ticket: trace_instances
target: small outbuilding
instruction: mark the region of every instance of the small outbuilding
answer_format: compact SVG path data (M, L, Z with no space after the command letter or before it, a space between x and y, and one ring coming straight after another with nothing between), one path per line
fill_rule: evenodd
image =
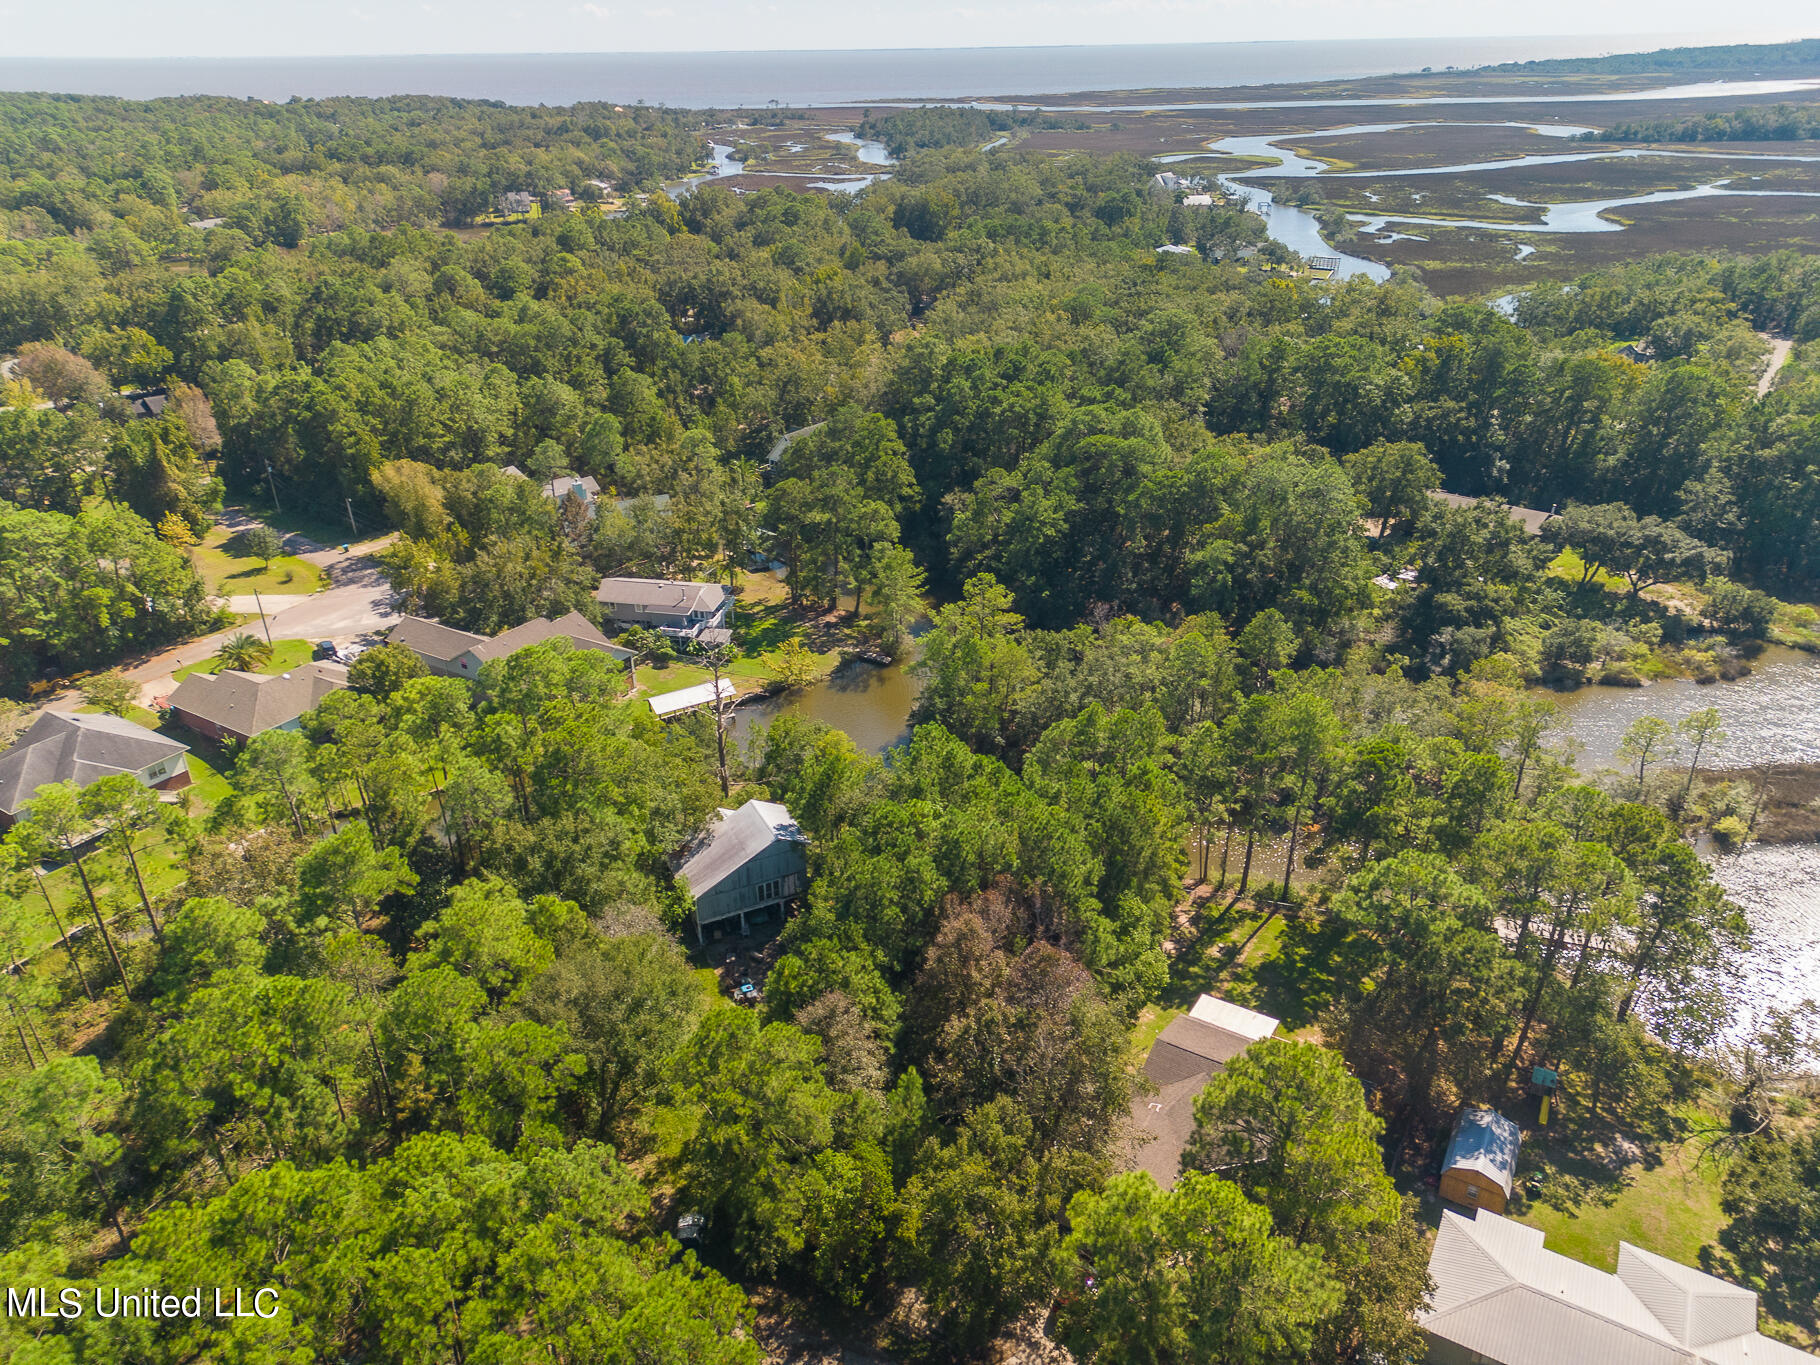
M1489 1109L1465 1108L1460 1111L1443 1162L1439 1185L1440 1196L1450 1202L1503 1214L1513 1189L1522 1136L1518 1124Z

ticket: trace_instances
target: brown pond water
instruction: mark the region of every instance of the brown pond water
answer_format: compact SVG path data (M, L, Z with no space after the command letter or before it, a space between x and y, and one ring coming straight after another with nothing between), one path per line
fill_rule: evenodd
M745 705L736 709L732 732L743 743L754 727L786 714L824 723L847 734L862 751L878 754L910 737L909 713L920 690L920 680L908 670L913 656L909 656L885 667L854 660L840 665L827 680L796 691Z
M1554 695L1564 714L1563 733L1583 746L1577 761L1584 773L1612 767L1625 730L1642 715L1653 715L1672 723L1705 706L1719 708L1727 740L1701 758L1712 768L1740 768L1768 762L1820 762L1820 656L1772 647L1755 661L1752 675L1734 682L1704 685L1674 680L1639 689L1592 687ZM1810 996L1820 999L1820 844L1753 846L1736 855L1709 857L1719 880L1749 916L1757 940L1741 969L1745 996L1737 1015L1740 1028L1765 1004L1790 1005ZM850 661L821 684L739 708L733 732L743 741L755 728L787 713L822 722L847 733L864 752L881 753L910 736L909 715L921 686L907 658L886 667ZM1253 883L1280 882L1286 849L1280 840L1258 846L1253 861ZM1229 875L1236 880L1241 854L1235 846ZM1211 856L1217 878L1218 843Z

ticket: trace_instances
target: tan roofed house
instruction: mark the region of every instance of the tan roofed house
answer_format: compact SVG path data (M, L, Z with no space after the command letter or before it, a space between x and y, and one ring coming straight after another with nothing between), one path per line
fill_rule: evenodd
M455 662L472 649L487 643L487 637L449 627L430 619L407 615L386 632L386 643L403 645L415 652L432 674L461 676L463 671Z
M615 622L623 626L641 626L677 638L696 640L704 630L727 629L733 594L720 584L635 578L603 577L595 596Z
M705 939L708 929L736 921L741 934L746 931L748 916L758 912L782 911L787 902L801 893L807 883L807 838L784 805L755 799L734 810L721 808L678 858L674 874L692 895L698 940Z
M1142 1070L1155 1087L1155 1092L1135 1095L1129 1112L1135 1143L1129 1165L1149 1172L1163 1188L1170 1188L1178 1177L1181 1154L1194 1129L1193 1102L1210 1080L1252 1044L1275 1033L1279 1020L1203 993L1188 1012L1172 1020L1156 1038Z
M130 774L150 789L175 790L191 784L186 758L188 746L121 717L48 712L42 712L0 757L0 828L11 827L41 786L70 781L84 787L111 775Z
M1757 1333L1757 1297L1753 1292L1621 1241L1616 1275L1610 1274L1545 1249L1543 1232L1481 1209L1472 1219L1451 1211L1444 1213L1428 1265L1435 1293L1417 1318L1429 1339L1429 1365L1814 1365L1816 1357Z
M568 639L574 648L597 650L624 664L634 652L613 643L578 611L556 618L538 618L490 637L454 629L422 618L406 617L387 634L388 643L400 643L416 652L430 672L438 675L477 678L483 663L559 637Z
M246 741L271 729L296 729L302 715L316 707L326 695L349 686L346 666L328 662L312 662L275 676L225 669L215 674L193 673L182 680L167 702L178 723L199 734L218 740Z

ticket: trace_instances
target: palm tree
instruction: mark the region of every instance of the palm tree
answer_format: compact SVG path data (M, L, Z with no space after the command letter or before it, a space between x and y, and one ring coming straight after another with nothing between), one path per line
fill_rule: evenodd
M272 656L272 648L266 642L247 632L240 632L222 644L215 657L219 660L221 667L245 671L255 671Z

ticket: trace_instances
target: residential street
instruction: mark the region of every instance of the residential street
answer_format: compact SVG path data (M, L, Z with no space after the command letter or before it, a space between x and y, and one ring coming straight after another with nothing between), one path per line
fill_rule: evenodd
M331 639L340 644L387 626L397 619L390 606L392 593L373 555L391 541L389 536L358 544L345 552L338 547L323 548L294 535L287 538L285 550L329 571L333 586L322 592L305 595L262 595L258 605L252 595L227 597L229 608L239 614L254 615L264 606L264 625L257 619L189 642L122 668L123 674L141 684L140 704L168 695L175 685L174 671L212 656L224 640L243 631L264 634L268 626L271 638ZM74 711L83 704L80 693L74 689L57 694L47 705L48 709Z

